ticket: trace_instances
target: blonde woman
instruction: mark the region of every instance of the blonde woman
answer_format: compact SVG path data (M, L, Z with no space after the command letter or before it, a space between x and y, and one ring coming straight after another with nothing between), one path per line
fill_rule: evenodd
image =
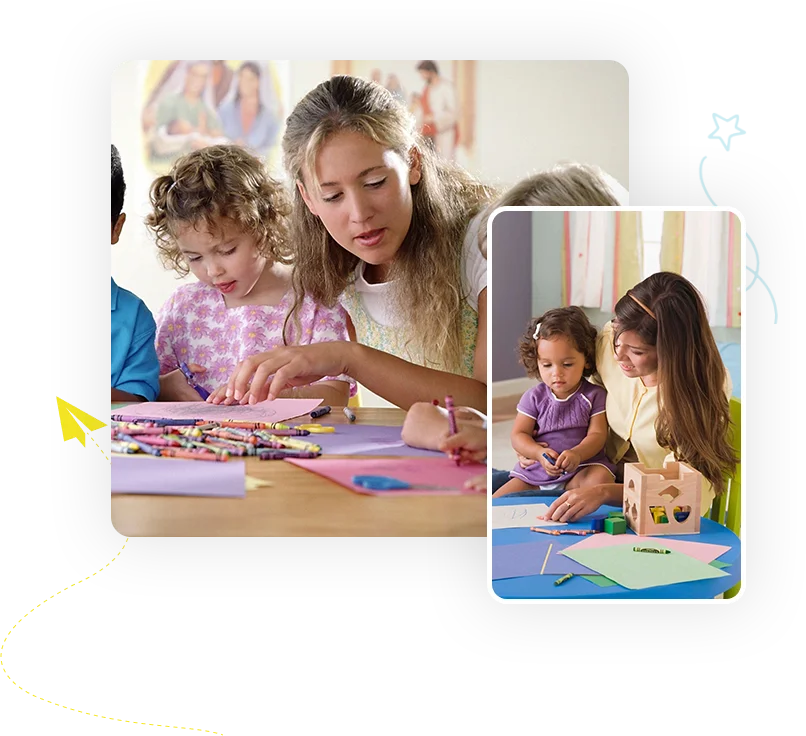
M452 394L456 403L484 410L486 403L486 278L486 261L475 242L465 237L468 224L494 194L457 166L436 157L416 134L414 117L382 86L356 78L338 75L316 87L298 103L288 119L283 145L285 167L296 187L292 217L293 281L298 305L307 297L323 305L343 304L351 318L356 341L280 348L248 358L232 373L225 396L210 400L246 403L276 397L284 388L306 384L323 376L346 374L400 408Z

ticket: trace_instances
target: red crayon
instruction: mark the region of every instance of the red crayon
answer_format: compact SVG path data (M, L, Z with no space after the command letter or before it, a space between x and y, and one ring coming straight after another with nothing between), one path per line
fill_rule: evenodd
M450 395L445 397L445 406L448 412L449 431L451 436L457 434L458 431L456 422L455 413L452 396ZM454 459L457 466L460 464L460 453L455 449L451 451L451 457Z

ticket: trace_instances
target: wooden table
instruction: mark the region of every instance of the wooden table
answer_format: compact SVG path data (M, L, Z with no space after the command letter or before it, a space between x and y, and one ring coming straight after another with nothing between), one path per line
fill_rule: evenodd
M245 498L236 499L116 494L112 497L112 523L117 531L126 536L486 536L486 494L459 496L416 496L399 498L364 496L286 462L232 457L229 462L246 462L246 475L270 482L274 485L248 491ZM406 414L400 409L356 408L357 423L400 427ZM333 412L315 421L324 424L346 424L347 420L341 410L334 407ZM303 423L304 419L290 421ZM345 456L327 455L333 458Z

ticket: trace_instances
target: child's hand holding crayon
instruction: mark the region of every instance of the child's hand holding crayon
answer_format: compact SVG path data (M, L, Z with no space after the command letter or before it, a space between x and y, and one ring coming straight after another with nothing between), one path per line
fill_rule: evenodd
M195 388L188 384L188 380L181 370L177 369L159 377L160 388L159 401L201 401L203 400ZM191 364L187 367L195 374L203 373L206 369L202 366L197 364Z
M472 426L463 426L456 434L444 433L438 446L439 450L445 452L450 456L452 452L458 451L460 462L465 463L483 462L487 456L487 432L480 427Z

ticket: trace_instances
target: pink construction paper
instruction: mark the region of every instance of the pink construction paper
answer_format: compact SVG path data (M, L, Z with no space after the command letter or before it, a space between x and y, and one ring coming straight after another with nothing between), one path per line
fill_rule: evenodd
M112 455L111 490L113 494L122 493L155 495L206 496L219 497L245 497L245 463L236 461L217 462L174 458L161 458Z
M644 543L653 543L684 554L706 563L710 563L725 552L732 548L729 546L671 539L660 536L640 536L631 534L617 535L612 535L605 533L599 533L588 537L566 549L585 549L605 547L627 544L634 545L640 545Z
M232 405L230 406L210 404L205 402L147 402L134 404L112 410L113 415L120 415L174 419L198 419L210 421L229 420L227 419L260 422L280 422L309 413L322 403L322 399L278 399L271 401L265 401L249 406Z
M285 461L327 478L356 492L367 495L391 496L432 495L454 495L478 493L464 488L465 481L486 471L486 466L482 464L462 465L458 466L449 458L404 458L352 459L329 459L320 457L315 459L303 459L289 458ZM429 488L387 491L376 491L354 485L351 480L354 475L374 475L389 476L411 484L429 486Z

